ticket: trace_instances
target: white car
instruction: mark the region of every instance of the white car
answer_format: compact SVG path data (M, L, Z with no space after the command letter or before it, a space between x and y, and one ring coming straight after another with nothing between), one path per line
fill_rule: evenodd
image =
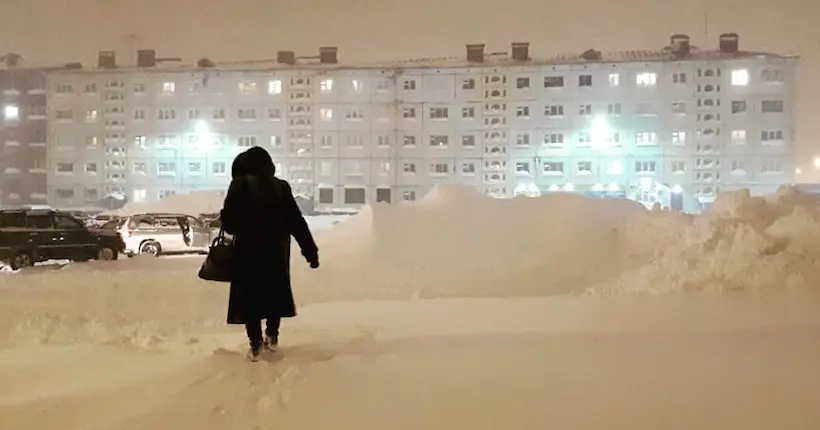
M141 254L149 254L153 255L179 253L207 253L211 243L211 231L197 218L186 214L166 213L146 213L127 216L107 223L101 228L106 229L113 229L119 231L125 243L125 253L130 256Z

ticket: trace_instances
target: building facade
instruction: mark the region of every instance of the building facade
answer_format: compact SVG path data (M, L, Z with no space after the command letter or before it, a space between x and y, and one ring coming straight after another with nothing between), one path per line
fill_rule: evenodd
M349 68L336 63L336 48L322 48L319 56L309 60L297 59L292 52L280 52L276 62L217 64L202 59L197 66L158 64L152 51L141 51L139 67L118 67L107 52L96 69L69 68L49 74L49 114L48 203L59 207L95 205L111 195L132 202L154 201L172 194L227 188L231 161L238 152L255 145L266 148L275 159L280 176L290 181L296 193L310 197L322 208L355 208L367 203L417 200L438 183L466 184L498 198L565 190L603 196L622 196L693 212L709 204L718 192L748 187L753 193L768 193L793 180L793 90L796 58L739 50L737 35L725 34L709 51L693 47L686 36L674 36L669 46L657 51L594 52L543 59L530 58L527 44L513 44L512 55L485 54L483 45L468 45L466 58L440 58Z
M17 206L28 204L45 204L47 197L46 181L47 175L47 139L46 80L43 70L23 67L20 63L21 59L13 53L0 58L0 207Z

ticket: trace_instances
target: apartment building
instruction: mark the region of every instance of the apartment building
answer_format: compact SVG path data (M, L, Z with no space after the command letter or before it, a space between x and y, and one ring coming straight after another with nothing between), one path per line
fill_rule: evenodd
M663 49L606 53L595 50L540 59L529 56L529 43L514 43L510 53L486 53L484 45L467 45L465 57L432 58L376 65L340 65L336 48L321 48L318 57L297 57L293 51L280 51L274 61L217 63L204 59L191 66L162 60L151 50L141 50L137 67L119 67L112 53L100 53L98 67L88 70L77 65L49 74L49 203L58 206L94 205L109 195L135 202L154 201L169 195L227 187L231 160L242 149L261 145L273 155L280 176L290 181L296 193L312 198L322 208L358 207L368 203L416 200L438 183L463 183L496 197L569 191L605 197L626 196L649 205L656 203L692 212L709 205L719 191L748 188L754 193L767 193L792 180L794 57L740 50L737 34L723 34L710 50L692 46L687 36L675 35Z
M14 54L0 55L0 207L46 203L46 166L47 132L46 92L46 80L42 69L24 67L21 56Z

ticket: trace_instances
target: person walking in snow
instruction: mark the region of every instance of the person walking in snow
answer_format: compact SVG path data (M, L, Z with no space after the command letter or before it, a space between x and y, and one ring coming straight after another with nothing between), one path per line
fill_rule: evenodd
M275 167L269 154L262 148L254 147L236 156L232 166L232 179L221 213L222 225L226 233L233 235L236 252L235 257L234 277L230 285L227 324L245 324L250 346L247 358L258 362L262 348L274 350L278 344L280 318L296 317L296 311L290 280L290 255L291 235L295 238L305 258L312 268L319 267L318 249L307 224L296 202L289 183L275 177ZM267 320L263 338L262 319Z

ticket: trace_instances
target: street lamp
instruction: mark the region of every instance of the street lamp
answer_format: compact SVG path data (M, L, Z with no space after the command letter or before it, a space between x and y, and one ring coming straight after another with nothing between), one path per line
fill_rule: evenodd
M19 107L15 105L5 105L3 109L3 116L5 120L15 120L19 119Z
M209 152L213 149L214 143L214 139L213 134L210 130L208 125L205 121L201 120L195 124L194 131L194 135L196 139L196 145L198 149L204 152Z
M611 129L605 117L600 116L593 119L590 128L590 135L593 145L600 148L607 142L607 138L611 130Z

